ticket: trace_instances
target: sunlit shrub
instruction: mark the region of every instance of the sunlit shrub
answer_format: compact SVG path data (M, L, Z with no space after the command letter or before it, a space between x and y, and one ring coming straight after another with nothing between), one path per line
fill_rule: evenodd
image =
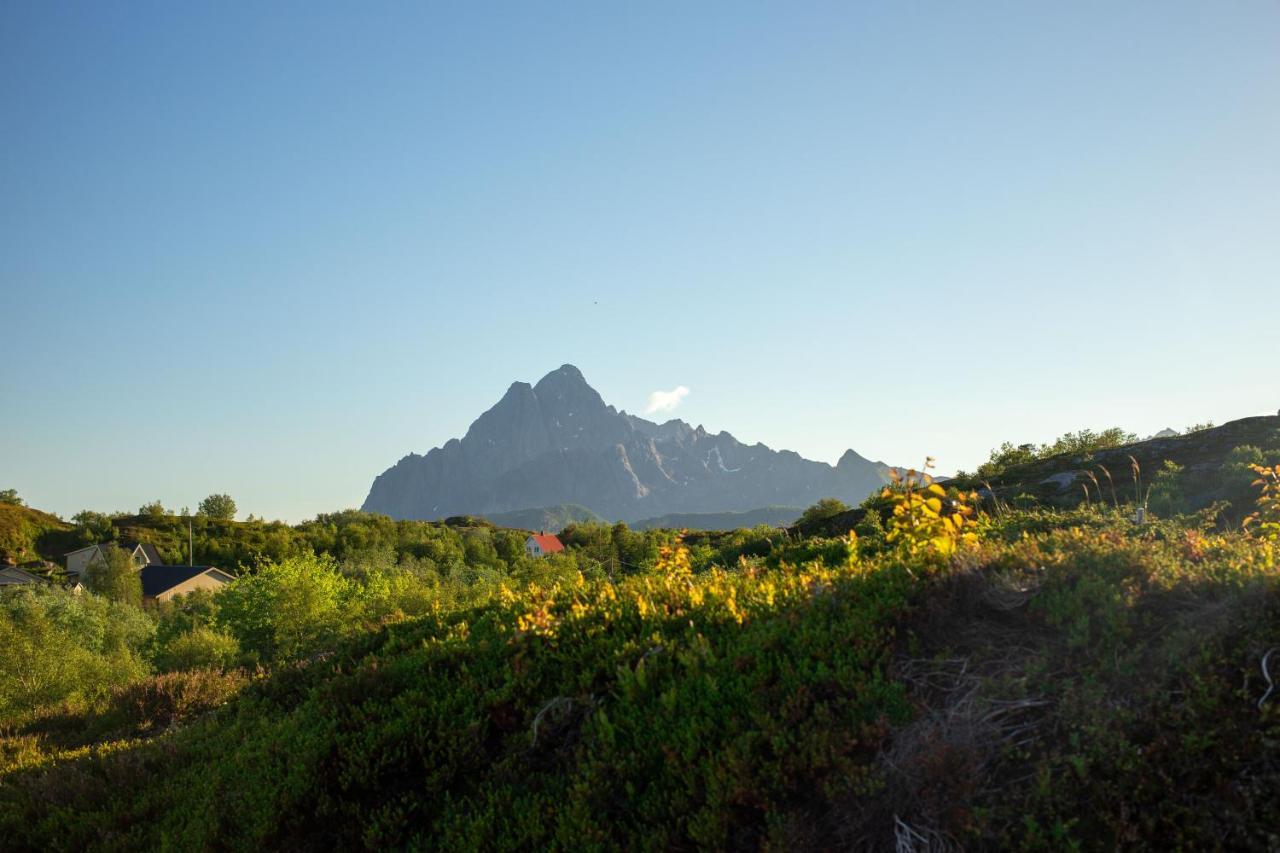
M1246 526L1256 531L1259 537L1271 540L1280 540L1280 464L1269 468L1261 465L1250 466L1258 477L1252 484L1260 488L1260 493L1257 499L1257 510L1246 519Z
M239 644L234 636L208 626L197 626L185 632L171 637L156 649L154 660L157 668L163 672L198 669L223 669L233 666L239 658Z
M234 636L243 650L260 655L264 660L291 659L330 644L343 634L349 623L349 606L354 584L339 572L334 559L326 557L307 556L260 564L256 571L242 576L219 593L218 623Z
M890 545L897 545L914 554L927 550L942 556L950 555L959 544L977 540L972 525L976 495L950 495L925 472L910 471L900 476L896 470L892 472L895 487L883 489L881 496L892 501L892 516L886 540ZM930 457L925 464L925 469L932 467L933 461Z
M141 610L92 595L74 595L61 589L28 587L0 591L0 722L26 715L42 705L63 702L89 702L104 695L112 686L129 682L148 672L143 656L155 626Z

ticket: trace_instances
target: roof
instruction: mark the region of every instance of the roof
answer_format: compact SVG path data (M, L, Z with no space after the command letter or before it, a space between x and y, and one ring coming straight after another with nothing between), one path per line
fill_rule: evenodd
M200 575L212 572L216 573L216 579L225 583L234 578L228 574L212 566L174 566L158 564L150 564L139 570L144 597L153 598Z
M155 546L149 543L138 543L135 548L140 550L149 564L162 564L163 560Z
M46 583L44 579L16 567L5 567L0 569L0 586L6 586L37 583Z
M543 553L552 553L559 552L564 550L564 546L555 534L531 534L531 538L538 544Z
M123 543L111 541L86 546L67 553L62 556L67 557L87 551L96 550L103 554L103 549L114 546L121 548L133 556L141 552L142 561L148 564L163 564L163 559L155 546L149 543L135 543L131 542Z

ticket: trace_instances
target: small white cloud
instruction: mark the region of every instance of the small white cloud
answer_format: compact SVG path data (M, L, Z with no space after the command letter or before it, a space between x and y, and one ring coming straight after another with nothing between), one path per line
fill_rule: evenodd
M690 392L689 388L682 385L668 391L654 391L649 394L645 411L646 415L658 412L673 412Z

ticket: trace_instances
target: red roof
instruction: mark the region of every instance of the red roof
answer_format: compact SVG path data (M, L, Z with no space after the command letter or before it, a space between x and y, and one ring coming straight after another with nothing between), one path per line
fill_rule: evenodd
M536 533L531 535L540 548L543 553L554 553L564 551L564 546L558 538L558 537L552 534L540 534Z

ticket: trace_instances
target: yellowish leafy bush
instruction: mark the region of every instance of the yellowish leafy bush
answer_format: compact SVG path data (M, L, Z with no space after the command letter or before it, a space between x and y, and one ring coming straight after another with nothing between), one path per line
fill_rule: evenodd
M1280 464L1270 467L1259 465L1249 466L1259 477L1252 484L1261 488L1261 492L1257 499L1257 510L1245 519L1245 527L1257 529L1259 537L1270 540L1280 540Z
M880 496L892 501L892 515L886 541L900 546L912 554L931 552L945 557L951 555L959 545L976 541L974 526L974 505L977 496L960 494L949 497L945 489L933 481L926 469L933 467L933 460L931 456L925 460L925 471L910 470L904 475L893 469L894 487L886 487Z

